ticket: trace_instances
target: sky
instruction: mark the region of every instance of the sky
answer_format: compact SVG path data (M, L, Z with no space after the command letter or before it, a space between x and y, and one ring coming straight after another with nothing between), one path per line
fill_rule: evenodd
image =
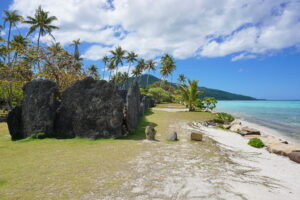
M189 0L185 1L179 0L89 0L0 0L0 10L2 14L4 9L16 10L23 16L33 16L36 8L40 5L47 11L59 19L54 23L61 28L53 33L55 39L71 52L70 42L79 38L82 43L79 48L85 65L95 64L101 73L103 66L101 59L104 55L109 55L109 51L118 45L129 51L135 51L141 58L158 60L165 52L173 56L177 67L173 76L175 82L177 75L183 73L188 79L199 80L199 86L223 90L234 93L248 95L256 98L277 100L300 99L300 0ZM29 28L19 23L19 30L25 35ZM41 39L45 45L51 43L51 38L46 36ZM36 41L37 35L32 35L32 40ZM159 77L159 72L153 74ZM1 18L0 23L4 23ZM126 70L126 66L121 69Z

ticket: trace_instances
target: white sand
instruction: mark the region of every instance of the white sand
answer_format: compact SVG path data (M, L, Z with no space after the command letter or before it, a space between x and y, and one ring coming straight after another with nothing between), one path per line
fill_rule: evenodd
M248 182L240 183L229 183L234 185L236 191L247 196L248 199L257 199L272 200L279 199L300 200L300 165L288 159L289 158L270 153L265 149L257 149L247 145L248 140L237 134L232 132L202 126L196 123L196 127L190 129L200 130L201 129L204 134L220 143L223 147L238 152L243 152L249 155L248 159L242 159L234 160L234 155L232 158L234 161L247 166L257 168L260 176L264 176L269 179L274 179L279 184L278 187L271 190L265 188ZM256 128L264 132L269 132L269 130L243 121L244 125L248 125L250 127Z

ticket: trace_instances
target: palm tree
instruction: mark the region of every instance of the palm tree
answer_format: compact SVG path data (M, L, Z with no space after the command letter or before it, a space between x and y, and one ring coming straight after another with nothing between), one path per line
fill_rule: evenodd
M119 46L114 49L116 50L111 50L110 53L112 54L111 61L114 66L115 70L116 68L116 73L118 72L118 68L119 64L123 65L123 59L127 58L125 56L126 51L124 50Z
M17 57L19 52L21 52L27 48L29 42L26 38L19 34L20 35L14 35L14 37L12 41L12 47L15 51L14 58L13 57L13 62L16 61Z
M179 74L178 79L179 83L184 84L185 84L186 80L186 78L184 74Z
M76 39L78 40L73 40L71 46L74 46L74 57L76 61L80 61L81 60L78 46L81 44L80 39Z
M165 80L169 75L173 73L173 72L176 68L175 62L174 61L172 57L167 54L166 53L163 57L162 55L161 62L162 66L160 68L160 72L162 76L162 79Z
M89 76L90 76L97 80L99 79L99 75L97 69L97 67L93 64L88 68Z
M108 61L109 63L109 58L105 55L104 57L103 55L102 62L104 63L103 76L103 80L105 76L105 70L107 66Z
M55 40L54 36L52 35L52 31L55 29L59 29L57 26L51 25L51 23L58 19L54 16L48 16L49 14L49 12L44 11L41 7L40 5L37 10L36 8L35 16L34 17L28 16L26 21L24 21L24 23L31 24L31 26L27 34L27 36L28 36L37 30L38 30L39 34L38 32L37 49L38 53L39 52L40 42L40 37L45 35L48 34ZM39 67L39 63L38 61L38 65Z
M140 82L140 77L142 76L140 76L143 72L145 70L146 64L144 59L140 59L139 61L138 59L138 65L137 63L138 70L140 73L139 72L138 82Z
M189 111L194 111L197 103L198 103L200 94L201 94L201 91L198 90L198 81L195 80L195 81L188 80L189 86L185 85L178 85L178 87L180 91L182 99L188 107L189 109Z
M156 62L155 62L151 59L149 60L148 60L145 66L145 70L148 70L147 81L147 85L145 86L148 86L149 77L150 73L150 71L154 71L156 69L155 64L156 66Z
M10 61L10 57L9 50L10 42L11 30L13 26L16 26L16 23L21 21L22 20L22 16L18 15L16 10L9 12L8 10L4 10L5 17L3 18L4 22L4 28L7 22L9 23L8 37L7 42L8 58L8 64Z
M142 74L143 70L142 67L142 63L140 64L138 64L132 72L133 76L134 74L135 80L139 78L138 77Z
M110 79L111 81L112 71L115 70L115 66L113 61L110 59L109 60L108 71L110 71L109 77L109 81Z
M132 51L128 53L126 57L127 62L129 63L128 72L127 72L129 76L130 72L130 69L132 64L136 61L137 61L137 59L138 55L136 54L134 54L136 53Z

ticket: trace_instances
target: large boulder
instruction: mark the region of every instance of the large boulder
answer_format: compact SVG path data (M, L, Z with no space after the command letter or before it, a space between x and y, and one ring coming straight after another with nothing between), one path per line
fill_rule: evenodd
M135 81L130 87L127 94L126 101L126 124L129 131L133 131L137 126L139 121L140 113L140 109L141 105L140 100L140 92L138 83Z
M56 106L55 101L58 90L55 82L48 80L35 80L26 84L23 89L24 91L24 96L22 104L22 113L23 135L24 137L28 137L36 133L40 132L49 133L53 133L54 129L54 124L55 112Z
M7 117L7 121L8 127L12 140L17 140L25 138L23 133L22 116L22 108L19 106L16 107L10 111Z
M239 121L236 120L234 121L230 124L229 130L235 132L237 132L243 128L242 123Z
M89 77L77 82L72 86L63 91L61 104L57 111L57 117L55 125L56 132L67 137L81 137L94 139L99 138L115 138L124 135L123 123L124 119L123 111L124 105L124 101L118 94L117 89L114 84L101 80L95 80Z

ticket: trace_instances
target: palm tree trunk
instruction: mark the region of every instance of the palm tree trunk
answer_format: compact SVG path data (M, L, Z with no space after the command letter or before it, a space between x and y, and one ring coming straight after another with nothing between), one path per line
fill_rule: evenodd
M103 71L103 79L104 81L105 74L105 70L106 66L105 64Z
M146 88L148 85L148 83L150 70L148 70L147 83Z
M40 39L41 34L41 30L40 28L39 32L37 44L38 60L38 68L40 71L40 64L39 57L40 53L39 53Z
M10 53L9 50L10 42L11 28L12 26L11 22L9 26L8 39L7 45L8 55L8 64L10 61Z

